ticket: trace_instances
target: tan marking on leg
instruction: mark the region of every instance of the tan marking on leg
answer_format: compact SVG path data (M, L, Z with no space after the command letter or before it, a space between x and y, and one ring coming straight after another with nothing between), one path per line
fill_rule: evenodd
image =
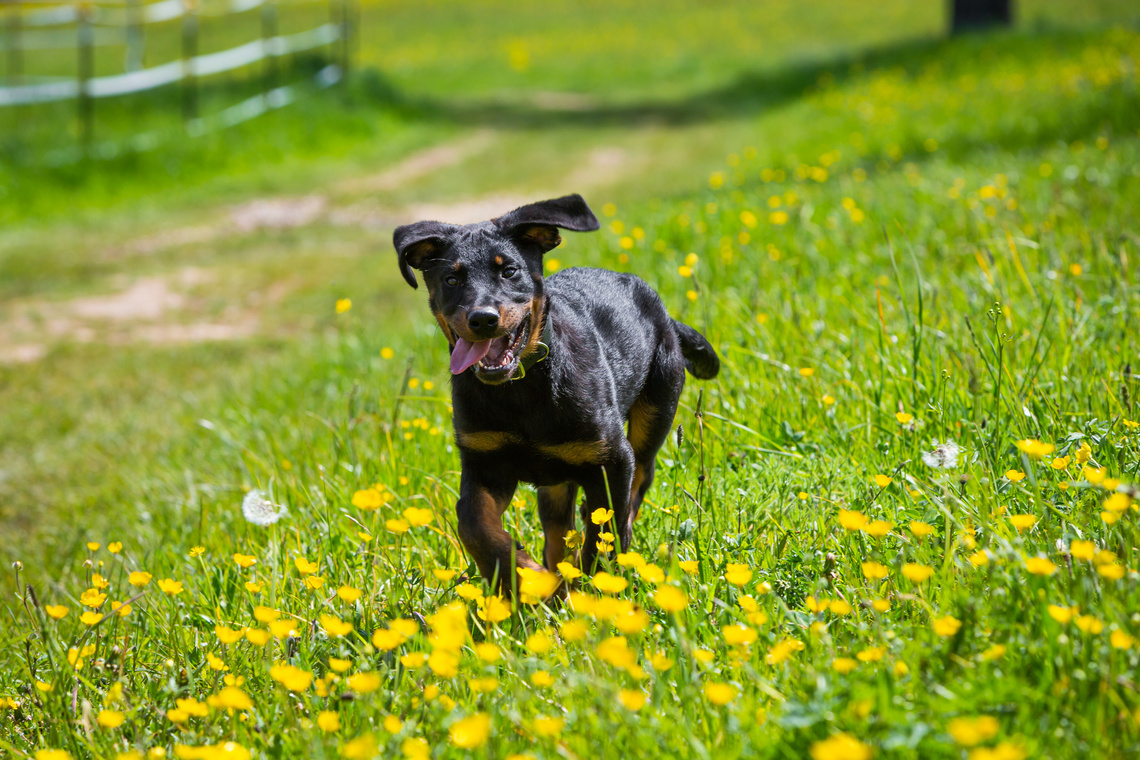
M605 440L597 441L577 441L554 445L539 445L538 448L541 453L548 457L561 460L572 465L593 464L601 464L609 454L609 446Z
M643 483L645 480L645 474L644 469L640 463L635 463L631 492L631 504L635 501Z
M544 569L523 550L518 548L502 526L501 516L509 504L509 500L498 500L488 492L480 490L468 496L468 508L474 512L474 521L461 521L459 528L461 541L479 568L482 575L489 581L497 574L499 585L499 593L510 597L513 581L512 557L515 568Z
M643 451L647 443L650 429L657 417L657 409L652 405L638 398L630 409L628 421L629 425L627 438L635 452Z
M508 445L521 443L522 439L518 434L500 431L480 431L476 432L456 432L456 442L462 448L478 452L487 452L496 450Z

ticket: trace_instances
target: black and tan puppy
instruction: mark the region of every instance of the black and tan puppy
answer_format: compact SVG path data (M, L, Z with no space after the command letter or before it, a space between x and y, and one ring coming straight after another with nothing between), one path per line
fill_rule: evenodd
M505 531L500 520L520 481L534 484L545 540L543 563L551 570L566 557L565 535L574 528L577 489L585 491L584 519L586 534L580 565L590 572L597 556L600 530L587 516L597 508L613 508L613 524L623 551L628 551L634 518L653 479L656 454L669 434L687 369L697 378L715 378L720 360L703 335L670 317L657 294L639 277L598 269L572 268L543 279L543 256L562 242L558 228L581 232L597 230L600 223L578 194L526 205L491 221L463 226L427 221L400 227L393 234L401 272L412 288L417 286L413 269L422 270L434 315L450 344L454 425L462 466L457 518L459 537L484 576L509 592L515 569L540 567Z

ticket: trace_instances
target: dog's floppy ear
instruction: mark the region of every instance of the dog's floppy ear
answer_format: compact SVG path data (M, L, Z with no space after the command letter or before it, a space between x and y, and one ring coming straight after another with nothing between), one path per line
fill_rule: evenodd
M557 228L580 232L594 231L600 228L598 220L580 195L574 194L559 198L526 205L493 220L497 227L506 234L521 240L535 244L545 253L562 243Z
M393 243L396 249L401 273L407 282L414 288L419 287L412 269L423 269L426 262L444 248L449 237L458 228L454 225L431 221L423 221L412 224L401 226L396 229L393 236Z

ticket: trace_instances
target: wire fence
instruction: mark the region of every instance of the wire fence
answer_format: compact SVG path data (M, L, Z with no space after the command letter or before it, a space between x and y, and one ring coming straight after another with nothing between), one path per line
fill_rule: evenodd
M193 137L231 126L293 103L308 86L328 87L342 80L350 67L355 13L354 0L157 0L107 0L64 3L39 0L0 0L0 62L4 74L0 81L0 110L73 101L77 126L75 144L45 153L43 163L62 164L88 157L103 158L158 146L160 136L152 131L133 133L112 141L94 142L98 101L178 86L182 126ZM204 114L200 112L200 92L204 81L240 70L255 70L262 90L232 105ZM317 73L283 84L282 74L297 67L290 65L301 54L315 56L322 64ZM224 42L223 49L201 53L204 25L213 26L212 39ZM282 33L283 21L304 28Z

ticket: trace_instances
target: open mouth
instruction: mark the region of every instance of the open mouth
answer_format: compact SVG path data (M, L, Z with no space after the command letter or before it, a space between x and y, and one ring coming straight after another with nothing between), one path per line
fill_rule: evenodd
M526 316L520 323L514 332L491 340L489 350L475 365L476 374L482 379L496 378L502 375L510 375L518 364L518 355L525 343L528 333L530 317Z
M484 382L497 383L509 378L518 365L519 355L529 335L529 326L530 318L528 314L512 332L499 337L473 343L463 338L458 339L452 351L450 365L452 374L459 374L470 367L474 368L476 376Z

